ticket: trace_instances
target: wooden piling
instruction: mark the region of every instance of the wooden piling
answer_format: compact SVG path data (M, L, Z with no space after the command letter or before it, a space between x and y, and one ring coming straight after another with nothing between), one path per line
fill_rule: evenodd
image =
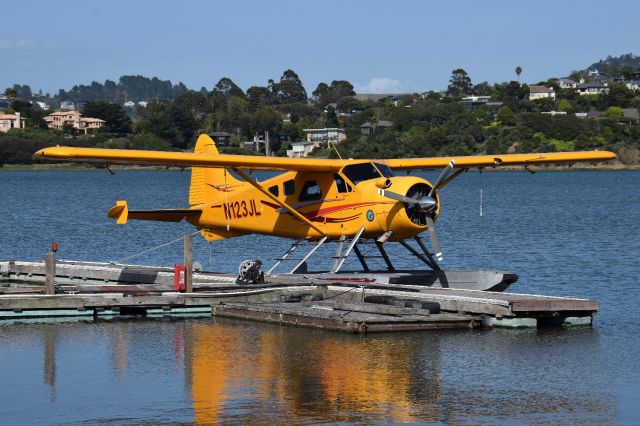
M185 276L185 290L188 294L193 292L192 279L193 269L192 246L192 234L185 234L184 239L184 254Z
M56 275L55 252L48 252L45 257L45 294L50 295L55 294L55 281Z

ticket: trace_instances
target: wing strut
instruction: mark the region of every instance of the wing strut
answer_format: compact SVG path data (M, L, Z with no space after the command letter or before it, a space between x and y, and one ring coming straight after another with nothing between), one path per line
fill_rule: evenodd
M249 176L240 170L235 167L231 169L238 174L249 183L273 201L291 213L295 217L308 225L316 231L322 236L326 236L327 235L308 219L305 217L292 207L285 203L280 200L268 191L261 185L254 180Z

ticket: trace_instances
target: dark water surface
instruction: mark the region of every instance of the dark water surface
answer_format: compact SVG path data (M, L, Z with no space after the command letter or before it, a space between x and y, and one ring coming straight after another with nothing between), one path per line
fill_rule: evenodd
M586 297L599 300L601 308L593 328L521 330L452 331L355 336L247 322L207 319L157 320L120 320L0 325L0 424L125 424L226 423L257 424L355 422L490 424L587 423L640 424L640 307L640 225L640 172L585 172L537 173L484 173L484 217L479 217L480 174L468 173L443 190L443 213L438 225L448 268L498 268L517 272L521 279L509 291ZM105 214L117 199L128 199L132 208L186 207L189 176L188 172L121 172L114 176L96 172L0 172L0 259L40 260L52 241L59 241L61 258L105 261L120 260L193 231L188 225L136 222L117 227ZM284 239L250 236L209 244L197 236L194 241L194 256L206 269L233 272L241 260L260 257L268 264L287 247ZM129 260L133 263L167 265L182 261L180 242ZM404 253L396 252L399 263L414 264Z

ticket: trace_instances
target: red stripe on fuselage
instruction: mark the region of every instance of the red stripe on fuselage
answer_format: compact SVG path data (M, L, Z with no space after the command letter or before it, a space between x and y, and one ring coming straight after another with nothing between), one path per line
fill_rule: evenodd
M323 217L329 214L348 209L383 204L395 204L395 201L391 201L389 202L363 202L359 203L343 204L336 206L329 207L306 213L301 213L308 219L314 221L321 221ZM281 207L279 205L265 201L261 202L266 205L275 209L279 209ZM359 215L355 215L342 220L351 220ZM290 214L289 211L285 213Z

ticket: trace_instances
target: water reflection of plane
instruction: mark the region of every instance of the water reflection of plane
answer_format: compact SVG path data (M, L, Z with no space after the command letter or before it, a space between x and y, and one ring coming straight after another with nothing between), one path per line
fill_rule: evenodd
M489 356L492 351L508 351L515 347L522 349L522 337L511 332L476 335L474 340L466 331L457 336L452 333L416 333L363 337L268 325L239 323L228 320L190 325L186 360L195 424L208 424L227 421L254 423L306 422L463 422L469 419L483 421L502 416L517 419L548 418L567 419L579 412L589 418L612 419L614 402L606 392L591 396L580 391L544 389L531 384L522 388L517 385L518 371L512 371L501 379L506 388L494 390L491 382L477 384L477 378L467 378L467 373L477 373L482 364L475 356ZM593 330L575 330L575 334L564 330L563 336L570 338L563 344L578 347L591 347L598 344L598 334ZM443 356L440 348L463 340L467 342ZM477 339L498 345L491 349L473 347ZM537 340L537 332L533 329L525 339L532 343ZM450 363L447 358L463 357L468 361ZM447 365L447 382L442 379L445 360ZM580 389L594 384L586 378ZM508 361L503 353L496 360ZM456 354L456 349L467 353Z
M365 337L228 320L178 321L171 324L174 335L173 357L177 371L184 371L185 395L191 395L195 424L211 424L227 421L247 423L354 422L409 422L480 423L500 417L523 420L544 419L568 420L572 416L609 422L615 419L616 401L612 391L601 382L607 375L577 376L584 368L567 368L592 356L583 350L600 345L597 330L587 329L515 332L498 330L471 334L467 332L390 334ZM131 329L124 324L114 323L104 329L114 376L120 381L128 381L127 370L140 369L139 360L128 360L130 346L147 344L130 337ZM55 324L39 329L44 356L44 383L50 387L52 403L56 399L57 376L56 347L62 344L59 336L85 324ZM550 386L544 386L550 374L522 365L532 358L525 353L533 350L539 353L548 349L549 366L554 366ZM478 378L494 377L495 382L478 383ZM501 369L493 370L500 363Z
M195 424L210 424L221 420L222 411L246 412L243 422L265 421L264 417L251 417L266 412L274 420L298 417L313 418L321 415L323 421L361 421L368 418L396 422L413 420L413 414L420 403L421 420L425 420L424 404L439 400L439 346L437 336L413 335L366 338L307 330L258 325L250 327L230 321L219 321L215 324L194 324L191 329L191 359L190 376ZM430 418L437 419L437 404L433 404L435 412ZM230 407L225 405L231 398Z

